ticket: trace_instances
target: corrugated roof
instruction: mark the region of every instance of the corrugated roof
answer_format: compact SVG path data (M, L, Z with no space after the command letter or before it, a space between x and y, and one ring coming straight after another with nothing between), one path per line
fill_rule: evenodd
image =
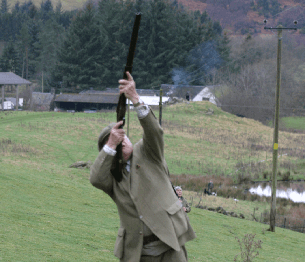
M119 88L107 88L104 90L84 90L79 93L82 94L104 94L106 93L111 94L115 94L119 93ZM137 93L141 96L150 96L159 95L159 90L143 89L137 89Z
M73 102L92 103L105 103L116 104L118 103L119 95L120 94L109 94L103 93L105 94L61 94L56 97L55 102Z
M31 82L25 79L24 79L17 75L11 72L0 72L0 85L17 85L28 84L32 84Z

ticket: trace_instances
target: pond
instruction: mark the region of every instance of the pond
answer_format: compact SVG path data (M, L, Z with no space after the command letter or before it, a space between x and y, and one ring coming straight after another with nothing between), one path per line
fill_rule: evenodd
M305 203L305 183L303 182L278 182L277 186L276 195L277 198L284 198L292 200L293 202L304 203ZM271 183L260 183L260 184L250 188L249 192L253 194L257 194L261 196L264 196L271 197L272 188L271 187Z

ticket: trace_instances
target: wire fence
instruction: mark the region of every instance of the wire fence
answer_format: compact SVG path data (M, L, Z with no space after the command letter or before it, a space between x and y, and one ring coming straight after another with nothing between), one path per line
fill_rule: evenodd
M305 233L305 219L301 218L297 218L292 216L276 215L275 224L276 227L284 228L287 229L302 233ZM260 219L256 221L264 224L270 224L270 213L268 212L263 212L265 213L261 213Z

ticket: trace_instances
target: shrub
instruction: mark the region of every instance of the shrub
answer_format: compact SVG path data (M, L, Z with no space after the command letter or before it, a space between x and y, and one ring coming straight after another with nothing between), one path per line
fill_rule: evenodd
M240 184L251 182L251 175L247 174L239 173L237 177L237 183Z
M266 179L270 178L270 173L268 171L264 171L263 174L263 178Z
M236 238L240 247L241 253L235 256L234 261L238 261L249 262L253 261L253 259L259 255L259 253L257 249L262 248L261 245L263 243L261 240L257 240L257 242L254 241L255 235L257 234L246 234L242 240L240 240L237 236ZM240 255L241 260L237 260Z
M285 172L282 176L282 179L285 181L289 181L290 179L290 171Z

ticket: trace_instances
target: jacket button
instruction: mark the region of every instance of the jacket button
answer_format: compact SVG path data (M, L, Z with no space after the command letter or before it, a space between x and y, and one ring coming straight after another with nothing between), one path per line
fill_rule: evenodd
M136 167L136 169L139 169L140 167L141 166L137 164Z
M141 214L139 218L142 219L143 217Z
M141 231L138 233L141 235L144 233Z

